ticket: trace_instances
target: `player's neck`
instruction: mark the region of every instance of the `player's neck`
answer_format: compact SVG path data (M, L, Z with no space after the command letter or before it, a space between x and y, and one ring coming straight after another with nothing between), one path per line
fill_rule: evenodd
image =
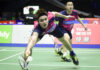
M67 14L70 14L68 15L72 14L72 11L70 11L66 10Z

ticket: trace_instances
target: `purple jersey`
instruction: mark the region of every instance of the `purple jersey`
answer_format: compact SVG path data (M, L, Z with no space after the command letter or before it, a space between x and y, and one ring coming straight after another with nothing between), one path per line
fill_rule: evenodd
M48 16L49 24L47 28L45 29L45 33L49 33L55 30L56 26L55 22L54 24L55 16L52 12L48 12Z
M59 25L65 28L66 30L71 31L73 27L74 23L74 22L78 17L77 11L76 13L73 9L72 14L69 15L71 16L75 16L73 18L69 19L57 18L58 22L59 20ZM64 11L60 12L62 14L68 16L69 14L68 15L65 9Z
M41 28L41 26L39 25L32 31L34 32L38 32L39 36L37 37L41 39L45 34L49 34L54 36L58 38L59 38L63 37L65 33L68 33L70 37L71 40L72 38L71 32L68 32L65 28L61 27L60 26L55 24L54 22L55 18L54 14L50 12L48 12L48 17L49 21L48 26L46 29ZM32 34L33 34L33 33L32 32Z

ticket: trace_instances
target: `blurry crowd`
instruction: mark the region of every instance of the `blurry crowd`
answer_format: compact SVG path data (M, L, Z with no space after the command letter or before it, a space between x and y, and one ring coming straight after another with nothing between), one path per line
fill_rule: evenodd
M4 21L15 20L19 20L24 21L25 19L25 15L21 12L2 12L4 13L0 13L0 21Z
M34 9L33 8L29 8L29 14L23 14L23 12L4 12L0 13L0 21L14 20L21 20L25 23L23 24L33 24L34 18L34 13L33 15Z
M0 20L4 20L2 21L7 20L20 20L22 15L24 14L20 12L3 12L1 13L0 14Z
M24 22L24 24L33 24L34 18L34 12L33 14L34 10L33 8L29 8L29 14L23 14L23 12L1 12L0 15L0 21L13 20L20 20ZM94 16L90 13L92 15L87 16L91 18L92 17ZM84 17L80 14L79 13L80 17Z

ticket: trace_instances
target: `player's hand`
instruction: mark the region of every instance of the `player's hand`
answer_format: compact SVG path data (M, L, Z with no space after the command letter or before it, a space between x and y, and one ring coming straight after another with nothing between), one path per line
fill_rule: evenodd
M26 48L25 55L27 58L30 54L30 50L28 49L27 50Z
M75 17L73 16L69 16L71 15L67 16L66 15L66 19L70 19Z

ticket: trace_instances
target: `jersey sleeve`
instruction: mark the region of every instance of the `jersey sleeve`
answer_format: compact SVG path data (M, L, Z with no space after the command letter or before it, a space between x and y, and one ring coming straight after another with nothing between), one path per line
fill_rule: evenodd
M55 16L52 12L48 12L48 18L49 20L53 18L55 18Z
M39 35L41 32L39 26L37 26L33 31L33 32L37 32Z
M76 10L73 10L74 14L76 19L78 19L78 14Z
M34 30L38 25L38 21L34 21Z

